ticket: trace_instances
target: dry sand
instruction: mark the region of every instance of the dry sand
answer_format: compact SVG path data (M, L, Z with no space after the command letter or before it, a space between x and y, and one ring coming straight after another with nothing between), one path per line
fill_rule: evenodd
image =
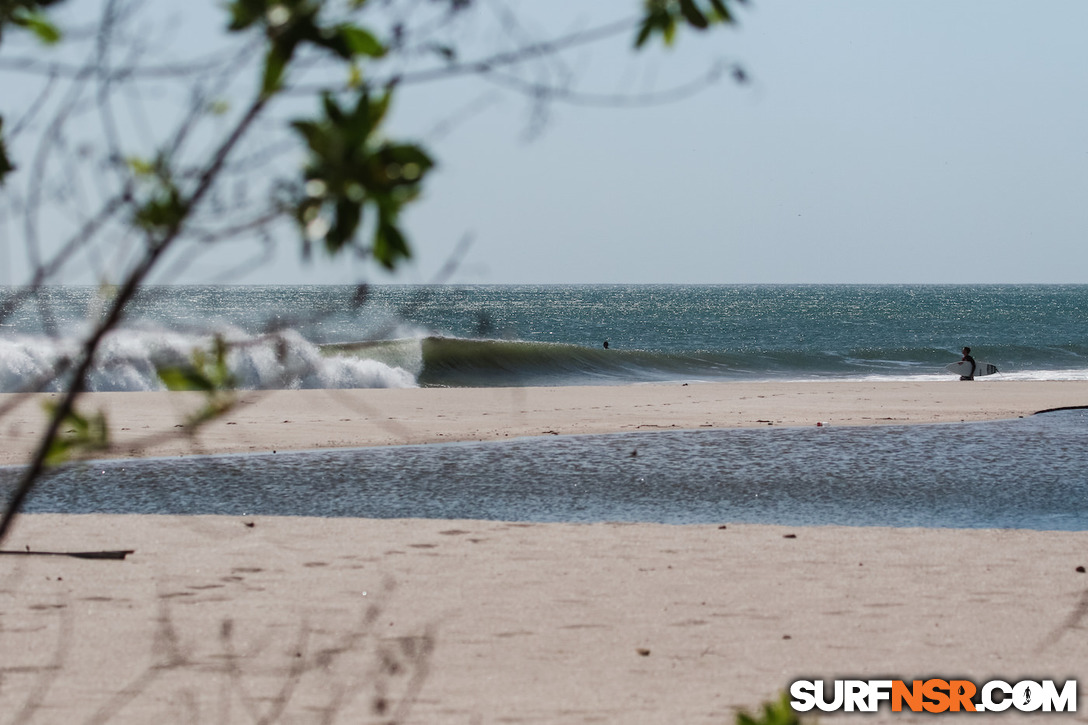
M5 548L44 550L136 549L125 561L89 561L60 557L4 556L0 562L0 715L6 722L27 707L36 717L14 722L252 723L283 708L282 722L369 722L379 696L394 709L416 673L424 675L408 723L732 723L734 710L774 697L796 678L947 676L974 680L1088 677L1088 576L1074 570L1088 563L1088 533L811 527L519 524L481 521L34 515L23 517ZM934 718L885 714L856 722L932 722Z
M3 548L9 551L135 550L126 560L86 560L60 556L0 555L0 723L387 722L406 699L414 701L407 723L732 723L734 711L774 697L797 678L950 676L972 679L1088 679L1088 573L1088 533L758 526L570 525L428 520L33 515L21 517ZM1088 403L1088 383L871 383L742 384L510 390L428 390L277 393L255 396L198 436L199 450L213 452L498 438L509 436L744 425L792 425L927 422L1017 417L1045 408ZM92 396L86 409L107 406L123 455L138 440L176 432L164 417L192 404L185 396L129 393ZM20 460L41 420L36 402L27 400L2 422L5 461ZM821 722L932 722L929 717L883 714L819 718ZM188 451L175 440L141 447L145 455Z

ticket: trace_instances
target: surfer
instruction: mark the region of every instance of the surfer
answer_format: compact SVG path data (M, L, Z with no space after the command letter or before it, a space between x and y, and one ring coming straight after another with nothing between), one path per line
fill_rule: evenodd
M976 362L970 354L971 350L969 347L964 347L962 351L963 355L962 360L964 362L969 362L971 366L969 374L960 377L960 381L969 381L974 380L974 376L977 368Z
M605 349L609 349L609 343L606 339L603 343L603 348Z

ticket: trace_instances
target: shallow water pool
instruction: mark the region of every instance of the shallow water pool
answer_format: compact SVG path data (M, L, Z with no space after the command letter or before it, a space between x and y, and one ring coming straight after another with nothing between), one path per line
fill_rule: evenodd
M28 501L27 512L191 514L457 518L550 522L637 521L681 524L742 522L799 525L829 524L944 527L984 527L1088 530L1088 411L1064 411L1013 421L916 426L842 427L680 431L528 439L491 443L470 443L267 454L99 462L72 466L40 484ZM0 469L0 487L10 489L18 475L17 468Z

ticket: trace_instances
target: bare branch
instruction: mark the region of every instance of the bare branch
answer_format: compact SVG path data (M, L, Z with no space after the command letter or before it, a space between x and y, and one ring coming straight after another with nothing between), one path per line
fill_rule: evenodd
M638 23L638 18L631 18L532 44L510 51L505 51L472 61L459 62L455 61L440 67L400 73L384 76L371 81L372 87L383 87L393 85L416 85L487 73L498 68L519 65L538 58L553 56L568 49L596 43L609 38L629 33ZM328 85L299 84L287 87L284 92L291 95L312 95L328 89Z
M102 14L93 30L80 31L61 59L52 62L33 56L0 59L0 72L42 75L46 81L21 116L14 132L33 132L24 195L12 194L10 203L22 216L26 255L33 269L29 283L0 300L0 320L8 319L25 304L35 301L47 336L58 336L58 325L41 285L58 280L76 258L88 258L91 270L121 277L116 292L75 355L58 360L48 373L67 386L0 522L0 543L38 477L62 425L91 381L104 340L120 325L137 293L164 272L179 275L204 252L237 242L260 245L256 255L226 275L267 258L283 220L305 227L304 242L371 257L390 268L411 251L397 221L402 205L420 195L422 175L435 164L425 148L388 139L379 127L395 87L473 77L529 98L540 123L553 103L627 107L676 102L710 86L727 70L720 62L704 76L659 92L630 95L589 93L575 89L576 72L567 53L612 38L631 35L642 18L631 17L542 40L504 0L473 2L501 50L461 62L457 48L441 43L452 36L469 2L408 0L366 6L390 23L387 34L347 23L355 15L346 3L330 9L339 16L327 23L326 3L284 5L285 21L236 5L230 47L180 62L154 63L157 37L141 31L134 21L142 0L102 0ZM325 114L290 125L278 117L271 132L261 124L274 97L309 95L336 87L323 106ZM227 109L224 98L236 97L241 69L261 86L255 99L238 111ZM430 132L436 137L493 102L494 91L448 116ZM145 109L163 97L176 113L170 127L160 132ZM310 159L299 180L282 173L287 153L306 150ZM438 276L447 277L468 248L466 236ZM400 311L405 317L428 295L426 291ZM282 319L268 329L271 337L291 322ZM41 389L51 381L31 380L24 389ZM54 115L41 130L35 121L48 111ZM86 54L82 64L71 60L75 51ZM63 212L46 218L54 206ZM267 344L267 338L241 344Z
M648 93L618 94L606 94L579 92L565 87L530 82L508 73L493 71L482 73L481 77L495 84L536 99L561 102L578 106L625 108L646 107L673 104L700 94L720 81L723 75L738 66L729 67L725 62L719 62L711 67L704 75L682 84L665 90Z
M58 435L61 422L73 412L76 399L84 389L86 378L98 349L106 334L118 324L126 307L160 258L180 235L183 227L181 219L160 239L149 239L145 257L131 273L119 290L105 317L85 343L70 386L57 405L35 454L26 469L0 521L0 543L2 543L13 521L37 479L45 468L45 462L53 442ZM227 157L267 104L269 97L262 94L250 106L247 112L213 156L192 193L188 197L186 207L195 208L206 194Z
M40 264L35 268L34 273L28 284L18 289L0 303L0 321L5 320L29 298L35 295L39 287L51 280L78 249L89 242L100 228L112 217L121 206L129 200L127 194L115 199L99 212L97 216L89 222L67 241L48 263Z
M115 68L111 73L111 80L116 81L143 80L150 81L184 80L220 70L239 55L238 50L232 48L220 51L216 51L205 56L186 61L162 64L137 65ZM34 57L10 57L0 59L0 72L15 72L74 80L83 80L86 76L86 67L67 62L47 61ZM253 44L248 45L249 57L252 57Z

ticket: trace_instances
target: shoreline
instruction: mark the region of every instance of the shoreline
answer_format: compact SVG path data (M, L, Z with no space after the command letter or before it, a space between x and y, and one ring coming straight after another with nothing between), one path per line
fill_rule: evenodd
M1088 381L975 381L969 385L952 380L945 382L836 381L683 383L537 388L433 388L267 391L239 391L234 409L192 433L183 421L203 403L200 393L176 392L85 393L78 409L85 414L104 412L110 426L112 449L94 454L94 458L160 457L496 440L551 435L599 434L653 430L825 425L842 426L942 423L1020 418L1050 408L1088 404ZM45 425L43 404L57 394L0 395L0 404L9 410L0 420L0 432L5 444L0 452L0 466L25 463Z

